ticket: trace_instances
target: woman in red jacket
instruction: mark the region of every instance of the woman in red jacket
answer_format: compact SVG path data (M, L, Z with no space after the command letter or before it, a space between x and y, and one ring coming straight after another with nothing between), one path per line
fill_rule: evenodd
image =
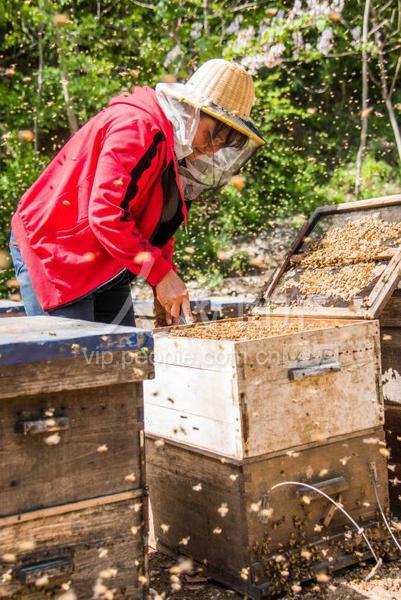
M176 321L181 313L187 321L191 320L188 292L173 263L173 236L182 222L186 222L189 205L203 190L223 186L264 142L249 118L255 94L252 79L239 65L215 58L201 66L185 84L158 83L155 90L148 87L138 87L111 100L108 106L90 120L72 136L18 203L12 222L10 250L27 315L42 314L129 325L135 324L129 283L139 275L144 277L153 288L156 302L165 312L167 324Z

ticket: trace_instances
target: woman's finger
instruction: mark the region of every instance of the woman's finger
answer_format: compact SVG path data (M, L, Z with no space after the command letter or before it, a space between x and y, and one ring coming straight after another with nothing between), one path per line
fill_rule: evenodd
M187 294L186 296L183 297L182 304L182 313L184 317L186 323L193 323L194 319L191 311L189 298Z
M174 302L171 308L171 315L174 319L178 319L179 315L180 317L182 299L179 299Z

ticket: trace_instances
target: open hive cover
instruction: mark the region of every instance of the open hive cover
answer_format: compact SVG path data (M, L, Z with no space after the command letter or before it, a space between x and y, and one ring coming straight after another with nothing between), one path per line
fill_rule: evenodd
M401 194L389 197L366 200L319 208L301 230L283 264L274 274L263 291L260 300L273 314L317 315L326 316L376 318L384 307L398 283L401 275Z

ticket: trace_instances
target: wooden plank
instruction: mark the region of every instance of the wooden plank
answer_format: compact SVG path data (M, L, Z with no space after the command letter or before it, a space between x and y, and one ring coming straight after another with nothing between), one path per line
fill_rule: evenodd
M75 390L32 396L20 396L1 403L0 434L0 517L119 492L123 492L142 487L140 435L142 411L142 398L141 383L115 385L83 390ZM70 428L56 435L55 444L47 444L48 435L25 436L15 432L15 424L25 419L32 420L47 413L57 417L69 417Z
M371 318L367 309L362 312L355 307L351 306L347 308L325 307L316 307L304 306L300 307L294 306L279 306L281 307L265 306L256 306L252 311L252 315L273 316L290 318L301 317L327 319L335 319L340 320L349 319L358 320Z
M212 340L188 337L180 337L169 334L170 328L166 327L159 331L155 330L155 336L154 361L155 365L160 364L179 365L191 368L195 368L221 372L225 370L232 373L235 368L235 343L229 340ZM180 327L191 327L191 325L183 325Z
M369 258L369 260L378 261L389 261L399 252L398 248L389 248L379 253L375 256ZM290 262L296 264L302 263L304 257L304 253L299 253L301 254L296 254L292 255Z
M144 387L145 419L145 432L218 451L227 456L242 456L241 427L241 419L237 394L236 375L234 369L222 370L206 369L209 360L203 368L156 363L155 379L147 381ZM184 362L188 359L189 351L183 351ZM195 351L199 350L196 346L197 340L191 340ZM214 357L213 352L210 348L209 356ZM176 343L170 338L171 344Z
M143 489L137 489L125 492L92 498L91 499L54 506L44 509L36 510L0 518L0 527L8 526L58 515L62 515L67 513L81 510L134 499L143 497Z
M214 451L226 457L243 458L243 442L241 436L241 422L231 423L193 414L183 416L182 412L173 410L168 407L162 407L146 403L145 414L145 432L167 439L182 442L192 447Z
M401 405L396 405L386 404L385 409L385 425L387 445L390 451L390 462L392 466L389 472L389 484L390 504L393 515L401 515Z
M383 411L378 403L372 400L376 394L376 380L364 385L363 374L355 380L356 369L343 383L361 384L361 395L366 391L367 399L363 398L354 406L355 395L344 391L344 387L328 377L314 387L309 387L307 395L305 395L306 388L301 383L290 390L282 388L282 398L289 397L293 399L291 415L286 421L285 429L277 430L278 423L283 422L282 417L285 412L284 408L277 408L280 396L280 388L271 391L272 404L267 405L266 401L269 397L262 392L257 394L254 386L247 386L247 414L253 416L252 421L248 416L249 430L247 441L244 445L244 456L248 457L285 449L290 451L292 447L309 443L326 441L343 433L361 431L365 426L373 427L383 422ZM335 395L342 394L341 401L335 399ZM290 406L286 401L287 415ZM360 414L365 414L362 424ZM347 401L351 402L347 410L346 406ZM264 420L271 416L271 421ZM313 410L320 407L318 412ZM295 396L299 392L299 399Z
M12 563L3 562L0 566L0 596L4 598L24 598L24 600L41 600L48 596L59 596L62 592L61 585L69 580L71 588L80 600L90 600L93 596L93 585L102 582L109 589L115 589L114 598L118 599L127 598L134 600L142 600L146 591L140 578L146 576L145 552L143 535L147 530L143 507L146 498L138 498L134 501L130 499L37 519L0 528L0 546L3 554L14 554L17 560ZM52 568L43 572L49 576L49 583L41 587L25 585L17 579L16 574L22 567L29 567L40 574L39 568L44 561L48 561L61 556L69 557L73 566L72 572L66 572L64 576L53 578ZM110 579L100 578L100 573L108 568L117 570ZM10 571L11 580L1 577ZM33 547L29 550L22 549L29 544Z
M243 459L237 459L233 457L226 457L206 449L198 449L185 443L174 440L166 440L154 434L146 433L146 439L157 442L156 446L163 447L165 441L171 446L194 452L198 452L205 456L221 461L225 464L230 464L240 466L246 461L247 464L261 460L272 459L283 454L283 450L265 453L260 455ZM285 451L288 456L313 448L321 447L322 441L316 441L292 447L289 452ZM335 436L330 439L329 443L334 444L334 443L345 442L356 437L361 437L361 431L352 432L352 433ZM364 429L363 432L367 439L374 437L378 427Z
M391 296L388 301L383 307L381 311L379 316L380 322L380 327L401 327L401 290L396 289Z
M63 359L36 362L24 364L22 369L20 363L0 368L0 401L18 396L58 392L65 390L76 390L88 388L95 388L115 384L138 381L152 377L154 373L154 369L151 363L151 354L143 351L110 352L101 352L87 357L79 356Z
M381 312L393 293L399 282L401 277L401 247L390 261L387 267L383 272L369 296L368 303L368 314L370 318L376 318Z
M184 425L185 416L190 417L196 415L230 424L238 423L240 417L238 400L236 392L237 382L235 371L221 371L209 370L205 374L205 369L176 365L156 363L156 378L144 382L144 400L146 407L151 406L169 409L184 416L182 423ZM230 399L227 403L226 396L221 391L226 391Z
M6 318L0 319L0 367L8 365L59 359L80 355L88 355L92 353L121 351L122 350L136 350L144 348L151 350L153 345L151 332L131 327L126 327L113 324L94 323L87 321L47 316L35 316L37 317Z
M346 212L368 208L380 208L389 206L393 206L401 204L401 194L393 194L395 195L383 196L369 199L347 202L335 205L329 205L318 208L315 213L316 215Z
M309 331L303 334L295 334L283 340L276 338L268 345L259 340L242 344L241 351L246 360L242 359L242 368L239 372L239 393L246 403L249 426L249 432L245 456L254 456L268 452L283 449L313 441L325 441L334 436L380 425L383 421L383 401L380 391L380 362L377 325L371 322L335 330ZM338 361L341 370L296 381L288 380L288 370L295 367L305 367L330 361ZM361 413L365 417L362 425L360 418ZM281 426L286 422L285 431Z

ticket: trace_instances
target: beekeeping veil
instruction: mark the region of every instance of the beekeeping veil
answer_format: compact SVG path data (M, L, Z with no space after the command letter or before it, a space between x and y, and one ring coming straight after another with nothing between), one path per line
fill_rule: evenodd
M173 125L175 137L175 151L179 164L179 173L186 200L195 200L203 190L222 187L236 174L264 141L249 119L254 97L254 86L251 76L240 66L222 59L213 59L203 64L185 84L175 83L159 83L156 87L157 98L162 108ZM226 146L211 154L199 156L195 159L185 159L193 152L192 143L199 123L201 111L221 121L244 135L244 142L240 147Z

